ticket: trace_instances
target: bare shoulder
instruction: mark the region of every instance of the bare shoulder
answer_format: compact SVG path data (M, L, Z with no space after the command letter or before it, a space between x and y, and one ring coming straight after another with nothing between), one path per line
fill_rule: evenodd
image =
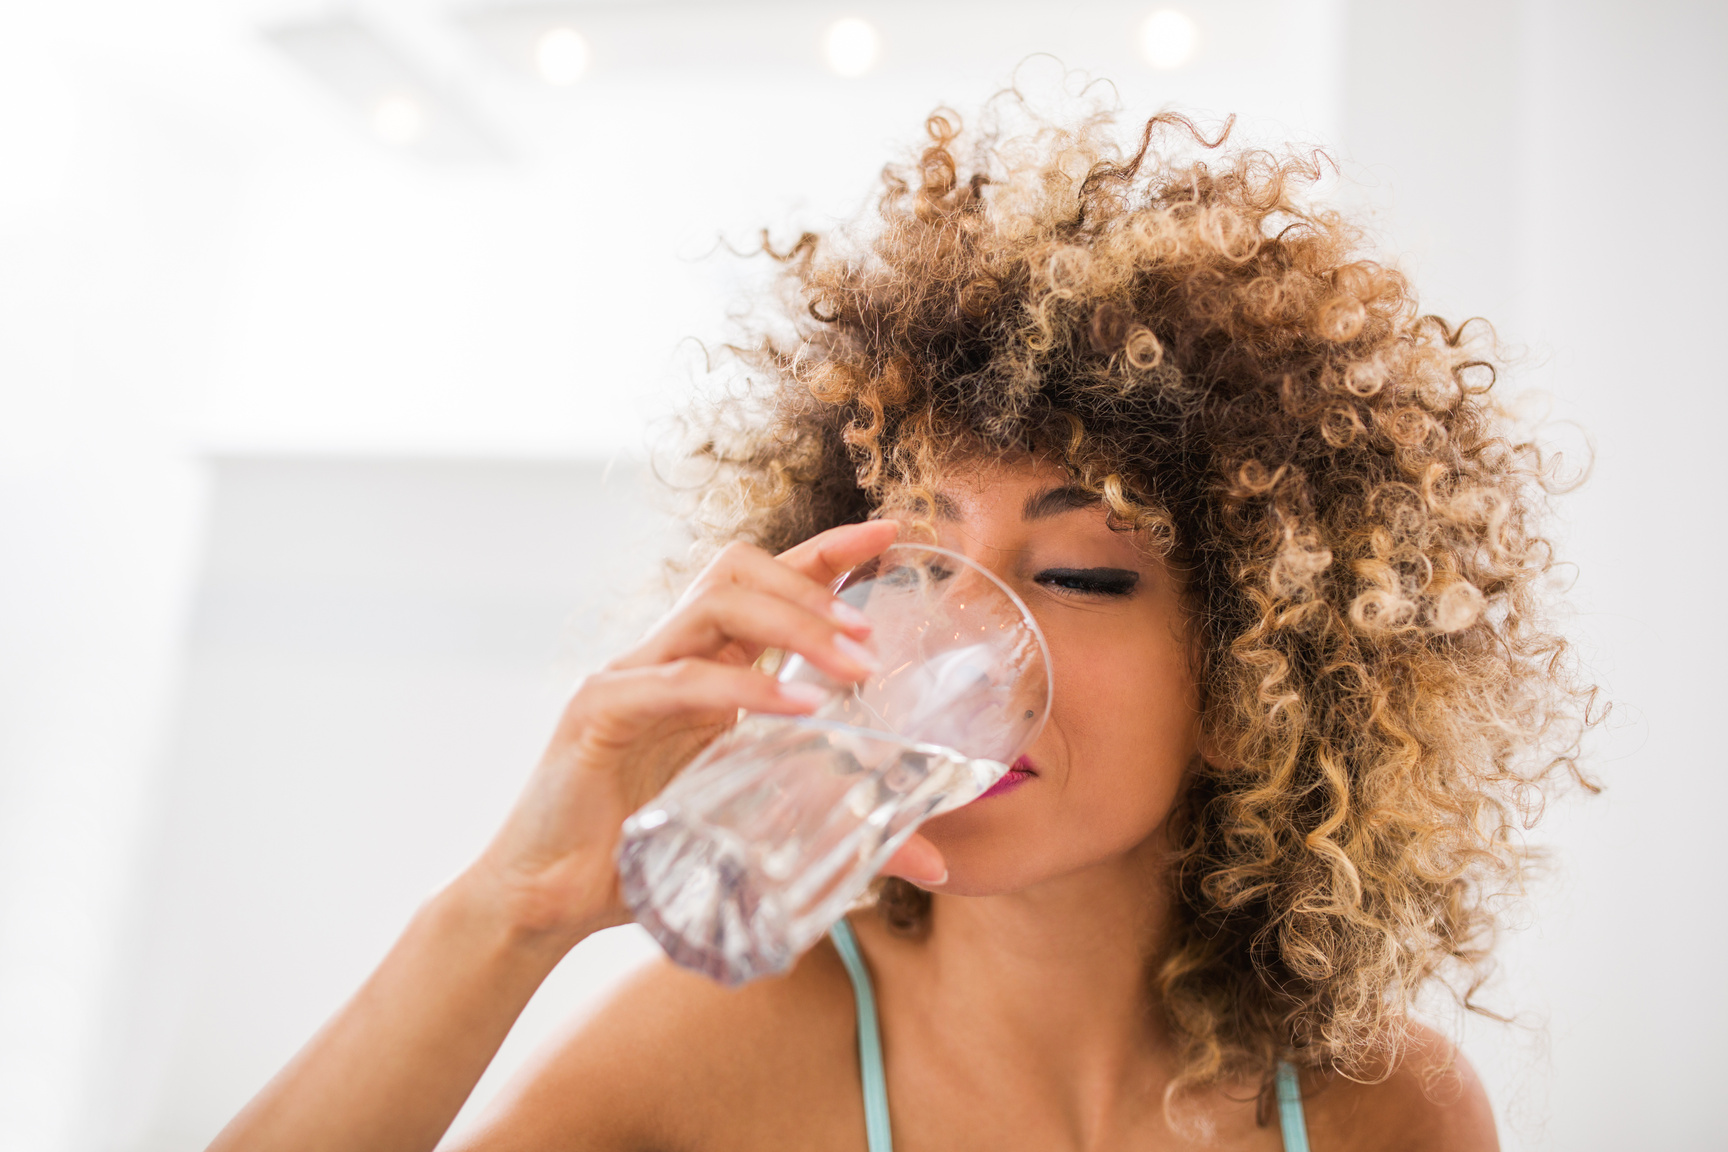
M624 983L597 1011L578 1021L506 1088L479 1130L460 1147L471 1152L557 1148L653 1150L808 1147L797 1140L831 1125L862 1128L862 1105L856 1091L855 1027L849 983L833 947L824 942L807 954L789 975L730 990L659 959Z
M1373 1083L1357 1083L1337 1078L1312 1083L1304 1076L1305 1107L1312 1146L1332 1152L1497 1152L1499 1147L1491 1104L1482 1083L1462 1053L1440 1033L1420 1027L1413 1045L1389 1076Z

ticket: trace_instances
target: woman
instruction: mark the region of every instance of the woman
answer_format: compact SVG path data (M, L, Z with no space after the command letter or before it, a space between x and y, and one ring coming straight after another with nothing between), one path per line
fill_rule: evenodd
M526 1001L559 959L590 932L625 921L612 860L620 823L740 709L796 715L817 703L753 667L764 649L794 650L839 678L867 671L869 629L826 591L831 579L903 535L930 538L979 559L1021 592L1049 638L1057 692L1050 724L1003 784L973 804L932 821L891 861L872 907L856 911L788 975L731 992L664 964L646 970L520 1079L463 1148L944 1149L1494 1149L1497 1139L1486 1095L1459 1054L1412 1018L1412 1001L1436 979L1473 991L1486 967L1494 924L1489 900L1520 879L1516 825L1573 757L1588 697L1567 678L1564 644L1542 626L1537 591L1551 555L1534 522L1544 485L1540 457L1510 435L1488 396L1494 369L1464 330L1420 314L1404 278L1359 256L1350 227L1297 197L1320 173L1313 161L1223 150L1179 117L1154 117L1131 154L1112 150L1109 118L969 139L942 113L916 166L886 170L880 222L854 235L804 236L785 255L785 322L744 350L755 388L718 409L704 444L708 538L728 540L641 644L580 685L515 812L478 862L427 904L361 991L217 1140L215 1148L425 1149L437 1143Z

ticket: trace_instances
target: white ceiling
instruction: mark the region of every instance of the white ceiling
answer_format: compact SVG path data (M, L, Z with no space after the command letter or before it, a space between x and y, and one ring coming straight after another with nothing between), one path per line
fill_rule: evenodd
M681 339L725 336L724 314L749 266L709 255L722 235L743 241L763 226L826 222L858 208L884 161L906 150L934 105L975 106L1022 68L1035 87L1060 71L1041 51L1113 83L1136 114L1172 103L1212 115L1241 111L1262 137L1324 139L1336 133L1339 41L1337 0L1245 0L1183 3L1202 32L1196 57L1180 70L1155 70L1138 53L1135 33L1156 5L1139 3L621 3L560 6L592 47L589 71L570 88L553 88L503 57L497 32L519 8L395 1L341 8L422 75L488 141L477 160L435 163L380 143L353 100L268 40L263 31L331 19L322 4L176 2L84 4L69 12L30 10L8 41L32 44L32 68L11 81L40 113L0 120L0 144L69 196L12 209L13 228L71 230L115 283L174 313L152 329L174 333L180 368L155 384L134 376L141 402L195 447L587 455L639 450L646 425L689 376ZM880 64L862 79L841 79L822 67L821 32L843 13L866 17L881 36ZM140 225L161 240L158 250L140 250Z

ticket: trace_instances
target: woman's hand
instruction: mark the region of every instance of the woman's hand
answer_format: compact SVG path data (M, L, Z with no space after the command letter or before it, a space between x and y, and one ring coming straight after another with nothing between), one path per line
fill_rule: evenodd
M667 615L632 649L584 680L570 701L534 774L502 830L462 881L500 904L517 927L535 936L578 940L592 931L630 919L619 895L614 853L623 820L650 798L742 709L761 713L806 714L823 704L821 691L805 684L782 684L752 666L766 648L794 651L840 682L858 680L871 670L870 656L861 643L871 631L865 617L827 591L834 578L889 546L898 532L894 522L874 521L831 529L776 557L750 545L732 544L706 567ZM887 872L938 883L946 875L939 852L917 835L891 862Z

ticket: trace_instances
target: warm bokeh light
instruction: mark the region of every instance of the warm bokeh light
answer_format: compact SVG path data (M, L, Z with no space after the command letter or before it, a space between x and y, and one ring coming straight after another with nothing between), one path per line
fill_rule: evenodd
M425 126L425 115L419 103L409 96L398 94L393 94L380 99L374 107L370 118L373 130L380 139L392 145L403 146L413 143L422 136Z
M880 36L871 24L859 18L847 17L837 21L828 28L823 37L823 57L830 70L843 77L856 77L864 75L876 65L880 51Z
M1199 29L1195 21L1183 12L1173 9L1160 9L1149 16L1141 27L1139 39L1141 51L1149 63L1158 68L1169 69L1180 67L1191 60L1198 46Z
M562 26L547 30L537 40L534 51L535 66L542 79L555 86L568 86L580 79L587 69L590 57L587 41L573 28Z

